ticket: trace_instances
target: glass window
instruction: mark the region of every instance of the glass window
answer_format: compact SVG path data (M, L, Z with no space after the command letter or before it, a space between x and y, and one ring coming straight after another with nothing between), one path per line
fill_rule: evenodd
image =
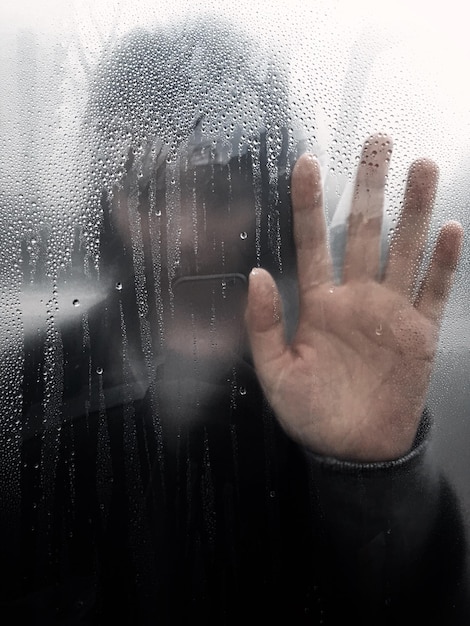
M21 0L2 8L0 51L0 274L1 278L0 373L1 612L5 619L30 624L186 624L198 618L217 625L283 618L295 624L344 623L345 616L360 616L364 623L392 623L438 615L447 624L465 624L469 613L466 565L470 499L468 458L470 389L468 286L468 182L465 170L470 144L470 96L465 79L469 56L465 17L459 4L344 2L149 2Z

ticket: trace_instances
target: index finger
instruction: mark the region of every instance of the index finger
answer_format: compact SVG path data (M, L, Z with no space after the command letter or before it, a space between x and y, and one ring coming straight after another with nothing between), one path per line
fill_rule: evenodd
M307 290L332 280L332 265L327 243L327 230L323 207L323 199L321 175L319 164L316 158L309 154L305 154L300 157L295 165L292 176L292 201L294 228L294 238L296 249L300 299Z

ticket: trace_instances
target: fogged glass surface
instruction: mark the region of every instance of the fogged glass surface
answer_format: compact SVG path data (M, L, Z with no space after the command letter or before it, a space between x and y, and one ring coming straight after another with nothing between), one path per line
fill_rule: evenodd
M102 572L123 568L111 587L117 596L136 594L138 610L127 623L144 624L173 614L165 581L186 588L192 575L172 578L172 554L166 554L164 532L175 531L174 546L190 540L211 550L224 525L250 524L230 508L240 494L218 500L226 469L218 471L223 458L231 458L230 491L242 490L251 473L263 476L257 498L275 503L279 467L277 435L256 386L244 318L250 268L265 267L277 281L282 299L288 339L294 335L298 316L298 292L290 197L292 168L303 152L316 154L320 166L329 241L336 279L340 283L349 211L363 142L372 132L388 133L394 144L386 185L381 258L383 266L402 206L407 172L412 160L426 156L439 164L440 176L423 264L415 269L422 274L441 226L450 219L460 221L465 231L463 250L443 320L427 404L434 417L433 458L456 491L465 526L469 525L468 411L470 406L468 196L467 160L470 148L470 97L465 78L470 52L461 8L432 8L423 3L315 2L178 3L104 2L17 3L2 8L0 52L0 223L1 324L0 329L0 479L6 570L6 598L28 598L12 604L42 616L27 623L84 623L92 605L106 602L110 590L99 585ZM111 526L129 542L114 562L105 531ZM195 538L188 529L166 527L185 519L189 529L199 514L206 533ZM276 523L272 523L269 573L277 569ZM159 499L164 492L182 516L167 514ZM194 488L202 495L201 509L191 509ZM238 421L237 415L257 415L258 422ZM188 464L183 484L179 464ZM231 558L237 560L236 539Z

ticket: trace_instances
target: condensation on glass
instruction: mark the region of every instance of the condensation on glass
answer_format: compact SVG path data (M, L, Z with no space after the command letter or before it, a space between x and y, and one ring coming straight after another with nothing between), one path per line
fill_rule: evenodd
M243 313L247 276L252 266L267 266L279 280L290 329L296 325L295 271L288 213L289 175L300 151L314 151L321 163L330 240L337 269L340 265L354 172L363 140L373 131L388 132L394 139L394 153L388 180L383 237L384 255L400 209L407 169L413 159L428 155L440 165L440 181L431 233L448 219L460 220L468 232L468 182L465 170L470 148L470 96L464 80L469 52L466 34L459 30L459 20L399 4L380 9L373 3L238 3L232 8L216 3L163 3L102 2L19 4L1 19L0 168L0 350L0 472L1 506L10 542L22 542L49 577L68 560L60 552L87 506L75 502L75 481L89 481L104 524L110 513L116 472L128 481L129 520L138 552L145 561L145 533L139 514L149 470L141 458L166 462L159 419L142 427L135 419L133 404L149 396L180 422L201 419L206 404L221 391L216 378L222 369L228 372L225 389L232 406L251 400L241 372L232 370L230 358L244 351ZM466 243L451 301L446 312L430 398L437 425L436 450L467 508L470 504L466 447L470 433L464 417L470 402L468 247ZM211 517L210 445L203 441L207 471L208 525ZM106 416L107 409L125 405L119 431ZM154 379L167 353L177 356L159 384ZM36 577L30 561L22 575L34 590ZM241 445L233 429L233 455Z

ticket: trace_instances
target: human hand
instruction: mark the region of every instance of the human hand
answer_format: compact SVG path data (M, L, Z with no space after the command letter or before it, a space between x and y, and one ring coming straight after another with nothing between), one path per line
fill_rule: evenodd
M437 165L426 159L416 161L410 166L402 212L390 246L389 258L383 276L379 276L380 244L384 190L392 148L391 138L377 133L365 142L357 173L348 227L342 282L335 285L324 216L320 170L315 158L307 154L300 157L292 172L292 199L299 291L299 317L296 332L290 344L286 343L281 299L275 282L267 271L257 268L251 272L246 320L255 367L264 392L282 426L292 438L316 453L345 460L367 462L393 460L408 452L412 445L423 410L437 344L440 324L460 252L463 230L457 222L448 222L441 228L424 279L417 285L419 268L426 244L438 176Z

